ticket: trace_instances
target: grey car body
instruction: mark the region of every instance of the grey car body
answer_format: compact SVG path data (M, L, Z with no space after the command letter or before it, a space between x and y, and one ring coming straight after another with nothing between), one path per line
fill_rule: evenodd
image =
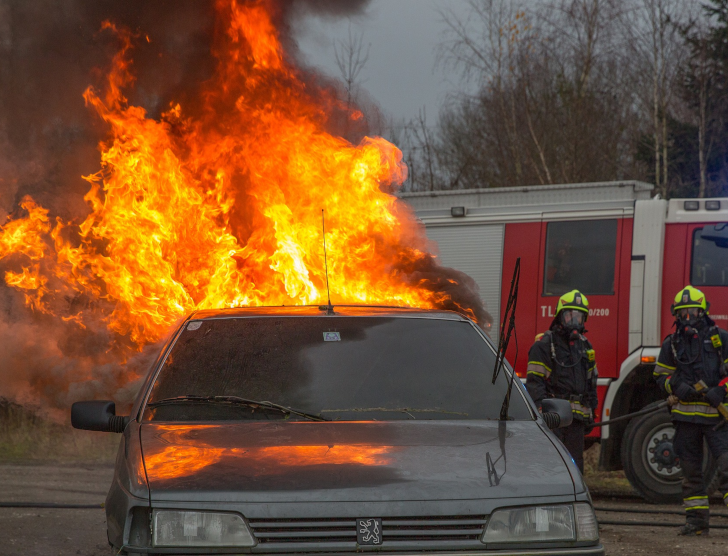
M451 312L380 308L336 307L333 315L322 307L201 311L190 316L165 345L142 386L130 414L116 430L123 429L114 478L106 502L109 543L117 550L129 554L349 553L373 551L384 553L604 554L598 540L488 544L481 539L489 518L499 508L591 502L588 491L568 452L548 428L519 381L515 379L512 400L514 418L506 421L454 411L402 408L383 410L370 402L363 407L321 409L322 402L306 402L329 421L318 421L256 410L256 418L204 417L216 409L200 404L201 414L187 413L190 403L160 403L155 414L153 400L175 391L174 377L179 375L183 390L212 382L206 373L231 372L222 368L174 375L173 368L198 346L193 334L235 319L247 319L245 326L265 322L263 332L301 318L346 337L354 333L340 323L376 322L379 330L399 330L392 342L401 342L402 331L414 326L420 334L424 322L434 326L428 345L448 340L448 331L476 333L489 353L491 363L476 361L489 385L495 350L486 335L468 319ZM152 512L163 510L231 512L242 516L256 540L255 546L243 548L154 547ZM376 379L379 383L365 392L342 393L348 386L334 385L331 396L374 399L378 390L403 388L390 378L409 363L399 360L380 377L369 363L366 367L376 378L356 376L356 386ZM375 520L383 538L376 546L368 546L357 537L358 518ZM437 390L461 391L467 409L469 384L452 385L448 378L428 378ZM264 375L244 388L266 390L266 380L283 381L272 369L270 378ZM276 348L264 347L248 358L277 361ZM373 328L369 328L345 349L364 349ZM302 390L302 385L281 385L281 392ZM306 349L319 353L330 348L324 343ZM348 372L337 368L327 384ZM467 357L456 349L448 357ZM308 356L302 368L311 370L311 360ZM315 382L321 378L303 373L307 380ZM282 347L299 340L283 338ZM449 349L435 347L427 356ZM415 386L427 394L427 383ZM504 389L498 392L497 414ZM194 338L184 352L186 337Z

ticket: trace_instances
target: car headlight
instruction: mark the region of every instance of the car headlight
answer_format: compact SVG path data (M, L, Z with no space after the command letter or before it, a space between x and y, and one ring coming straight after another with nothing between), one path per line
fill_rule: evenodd
M576 540L573 509L571 505L529 507L503 509L495 511L487 522L486 530L482 537L483 543L505 543L539 541L571 541Z
M592 506L587 503L578 503L573 505L561 505L534 507L508 508L495 511L488 521L482 539L483 543L505 543L539 541L595 541L599 539L598 526Z
M153 546L158 547L254 547L257 542L240 514L232 513L187 511L165 510L155 510L153 516Z

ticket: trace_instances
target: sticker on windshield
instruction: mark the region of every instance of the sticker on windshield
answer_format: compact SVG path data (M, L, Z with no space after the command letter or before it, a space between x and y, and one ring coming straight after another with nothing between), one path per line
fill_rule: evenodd
M201 321L193 321L188 324L187 329L188 330L192 331L196 330L200 328L202 323Z
M341 340L339 332L323 332L324 341L339 341Z

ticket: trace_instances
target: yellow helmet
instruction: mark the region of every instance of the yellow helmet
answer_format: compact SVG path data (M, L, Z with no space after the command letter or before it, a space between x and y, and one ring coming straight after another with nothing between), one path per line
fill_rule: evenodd
M688 308L699 308L703 310L707 313L710 305L707 301L705 295L699 290L687 284L675 297L671 309L672 314L675 315L679 309Z
M556 312L557 316L563 309L573 309L581 311L588 315L589 309L589 304L586 296L582 294L579 290L573 290L561 296L558 302Z

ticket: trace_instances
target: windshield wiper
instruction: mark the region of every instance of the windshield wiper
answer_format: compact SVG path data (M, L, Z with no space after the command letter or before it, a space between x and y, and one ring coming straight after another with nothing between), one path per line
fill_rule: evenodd
M281 405L268 401L257 401L235 396L206 396L185 395L181 396L166 398L148 403L148 407L154 407L173 404L190 402L195 403L226 403L234 405L241 405L256 408L263 408L276 410L286 415L294 415L299 416L316 421L328 421L329 419L310 413Z
M520 277L520 256L516 261L503 321L500 331L498 351L492 377L492 383L495 384L497 378L502 368L511 335L515 328L515 316L518 293L518 288ZM510 382L508 384L506 394L500 412L499 420L504 421L508 419L508 412L515 373L518 351L518 343L516 334L516 354L513 365ZM508 327L506 332L506 323Z
M323 413L334 413L357 412L395 412L404 413L416 420L412 413L431 413L448 414L468 417L468 413L458 412L435 408L416 409L410 408L392 408L376 407L374 408L359 408L337 409L325 409L320 412Z

